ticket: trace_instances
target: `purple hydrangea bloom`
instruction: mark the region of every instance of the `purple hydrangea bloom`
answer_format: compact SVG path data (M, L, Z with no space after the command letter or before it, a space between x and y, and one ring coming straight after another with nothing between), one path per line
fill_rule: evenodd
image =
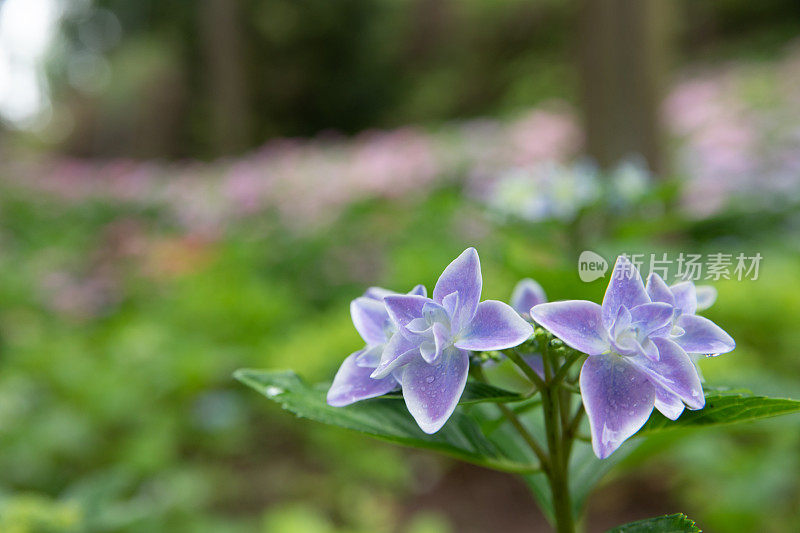
M354 326L366 344L364 348L348 356L339 368L327 395L327 404L338 407L348 405L357 401L383 395L398 388L399 384L398 380L391 376L380 379L374 379L370 376L379 363L386 344L396 331L393 323L390 319L383 301L384 297L398 294L392 291L378 287L373 287L368 289L362 297L357 298L351 302L350 309ZM427 292L424 286L418 284L408 295L426 296Z
M530 278L526 278L519 281L513 289L510 301L511 306L526 320L531 320L530 310L536 305L547 302L546 294L540 284ZM543 362L541 354L536 353L522 354L523 360L541 377L544 379L544 373Z
M673 307L673 316L667 331L671 338L689 353L709 355L717 355L731 351L735 346L734 340L718 326L706 318L696 315L697 311L709 307L713 302L716 296L715 291L709 287L697 287L690 281L685 281L669 286L656 274L652 274L648 277L646 289L652 301L667 303Z
M510 303L513 308L526 320L530 320L530 310L538 304L547 302L546 294L540 284L534 280L529 278L524 278L517 283L512 292Z
M379 364L371 376L376 379L384 379L393 375L400 380L406 405L421 429L427 433L434 433L443 426L454 410L465 387L469 368L469 351L499 350L515 346L527 340L532 332L532 326L522 318L507 304L492 300L480 302L482 282L478 252L473 248L468 248L445 269L436 284L432 299L421 295L393 295L385 297L386 308L397 330L386 345Z
M717 294L715 289L710 286L695 286L692 281L684 281L668 286L658 274L651 273L647 281L646 290L653 301L661 301L674 306L673 317L671 324L667 329L674 341L683 347L696 367L700 379L704 382L702 373L698 365L699 360L705 357L713 357L731 351L735 346L734 340L711 321L702 317L696 316L696 312L709 308L715 302ZM687 327L692 334L689 338L696 338L702 334L707 342L701 346L687 344L684 338ZM679 402L673 402L676 407Z
M654 407L667 417L675 419L682 413L684 404L691 409L701 409L705 404L701 381L687 351L699 353L733 349L733 340L712 322L694 315L691 298L684 300L679 286L678 296L653 282L649 295L638 271L626 257L622 256L617 259L602 305L579 300L540 304L531 310L532 318L573 348L589 355L581 369L580 378L581 394L591 428L593 449L599 458L606 458L628 438L637 432L648 419Z

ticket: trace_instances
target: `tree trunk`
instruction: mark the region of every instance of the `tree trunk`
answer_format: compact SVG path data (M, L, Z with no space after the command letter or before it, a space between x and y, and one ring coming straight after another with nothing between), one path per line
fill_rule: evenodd
M665 171L659 111L662 93L665 86L669 60L669 47L672 22L670 0L581 0L579 32L580 50L580 66L588 153L604 168L614 167L620 160L637 155L643 156L653 172L661 173Z
M240 152L249 146L251 125L247 89L245 49L243 41L243 26L241 22L241 0L204 0L200 6L200 34L204 49L206 77L211 113L211 142L214 155L224 155Z

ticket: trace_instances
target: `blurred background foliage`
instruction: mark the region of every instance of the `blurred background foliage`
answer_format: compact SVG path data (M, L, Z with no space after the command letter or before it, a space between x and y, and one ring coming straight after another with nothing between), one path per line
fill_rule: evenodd
M703 363L709 383L800 398L800 218L800 50L800 7L795 0L677 2L670 13L669 82L661 86L666 169L656 176L639 156L599 168L586 154L585 100L578 19L590 3L547 0L370 2L365 0L176 1L64 1L37 68L43 93L37 112L21 119L6 107L0 152L0 532L360 532L545 531L546 526L523 485L510 478L295 419L231 380L239 367L292 368L313 382L330 380L341 360L360 345L348 313L348 301L373 284L404 290L421 281L431 288L443 266L470 244L478 247L483 265L485 298L506 299L518 278L535 277L553 299L602 297L605 282L580 283L575 266L578 252L589 248L609 257L620 252L763 254L758 281L720 280L718 302L707 314L738 340L735 353ZM587 528L591 531L662 513L684 511L710 531L787 532L800 531L800 420L795 416L720 431L670 435L647 441L591 498ZM14 0L0 1L0 30L13 34L8 22ZM3 57L19 57L0 31ZM0 72L15 73L8 59Z

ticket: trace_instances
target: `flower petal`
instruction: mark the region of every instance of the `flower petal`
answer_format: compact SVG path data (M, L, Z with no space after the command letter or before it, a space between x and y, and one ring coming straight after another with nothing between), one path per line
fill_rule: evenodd
M652 339L648 338L642 343L638 344L637 349L638 353L647 357L654 361L659 361L659 355L657 346L653 343Z
M444 297L455 292L459 293L458 302L452 320L456 331L465 324L473 317L478 305L482 288L482 280L479 257L477 251L471 247L466 250L447 266L437 282L433 292L433 300L442 305Z
M660 359L656 362L647 357L641 356L630 357L630 362L647 375L652 382L658 387L662 387L676 395L691 409L700 409L706 404L700 380L694 365L684 350L674 342L666 338L660 338L651 339L658 349Z
M659 275L655 273L651 273L648 277L646 287L646 291L650 298L654 302L663 302L674 306L675 302L675 299L669 287Z
M603 324L606 328L610 328L616 316L620 306L624 306L630 309L642 304L650 302L650 298L647 294L638 269L624 256L619 256L612 272L610 281L602 303L602 316Z
M449 318L450 317L454 317L456 310L459 306L459 293L456 291L444 297L442 301L442 306L445 310Z
M681 310L682 314L694 315L697 310L697 298L695 284L691 281L685 281L672 285L670 288L675 298L675 306Z
M370 287L365 292L364 297L365 297L381 301L387 296L399 294L396 292L380 287ZM413 289L406 294L410 295L427 296L427 291L424 285L415 285Z
M389 316L383 302L366 297L359 297L352 301L350 306L350 310L353 323L356 329L366 343L372 345L382 344L386 342L385 327Z
M517 283L512 293L510 301L511 306L520 314L524 316L529 316L531 308L539 304L547 302L547 298L543 289L537 282L529 278L525 278Z
M441 323L437 322L432 325L433 340L424 343L420 345L420 352L424 360L430 364L436 364L439 360L444 349L450 339L450 331Z
M423 431L430 434L439 430L453 413L466 384L469 367L469 357L466 351L450 348L443 353L439 364L434 365L428 364L420 358L413 361L405 368L402 380L403 395L409 411Z
M697 307L696 312L705 310L711 307L717 299L717 291L713 286L707 285L695 286L696 293Z
M427 297L427 290L425 286L421 284L418 284L410 291L406 294L411 295L418 295L423 297Z
M627 439L636 433L648 419L653 409L655 397L655 386L635 367L627 363L625 358L612 355L591 356L585 361L580 374L580 385L582 397L590 425L594 452L601 460L607 457Z
M478 305L475 315L460 334L455 346L462 349L479 351L484 350L499 350L519 345L528 339L533 333L533 327L507 304L494 300L486 300Z
M684 404L678 396L660 387L656 387L655 408L666 417L672 420L678 419L684 410Z
M360 352L356 352L347 357L339 369L327 394L327 402L330 406L341 407L358 401L383 395L397 388L397 381L391 376L381 379L372 379L370 375L372 369L356 365L356 360Z
M620 336L630 329L632 322L632 317L630 312L625 306L621 306L618 311L616 316L610 329L610 333L613 340L618 341Z
M431 326L425 318L416 318L407 323L404 327L407 331L416 335L422 335L426 333L430 330Z
M363 296L372 299L377 300L382 302L385 297L391 295L397 294L396 292L380 287L374 286L368 288L365 292Z
M653 302L640 305L630 310L631 314L631 323L639 328L647 335L658 329L663 327L670 323L673 315L673 306L669 304L660 302Z
M533 354L529 355L523 355L522 358L528 366L532 368L540 378L544 380L545 376L542 356L539 354Z
M425 321L430 325L438 322L447 325L449 330L450 320L450 316L446 308L432 301L428 301L423 307L423 316ZM455 293L449 296L458 295Z
M397 368L407 363L415 357L420 355L417 344L414 343L405 338L401 333L395 333L385 346L379 363L371 374L372 378L379 379L385 377Z
M382 356L385 344L380 344L382 345L368 346L360 351L356 359L356 364L361 367L365 367L371 370L375 369L378 365Z
M414 318L423 318L423 309L426 303L432 301L426 297L415 295L392 295L384 298L384 301L388 315L399 328L407 326Z
M593 302L581 300L572 300L537 305L531 311L532 318L539 324L561 339L565 343L575 349L590 355L600 354L608 350L610 346L607 333L602 324L601 311L601 306Z
M677 321L677 325L684 330L683 334L672 339L687 352L692 353L715 354L731 352L735 347L735 340L712 321L706 318L695 315L681 315Z
M709 355L694 353L688 353L691 360L694 365L699 377L701 384L705 382L705 379L699 364L699 361L707 357L712 357ZM714 354L713 356L720 355L718 354Z

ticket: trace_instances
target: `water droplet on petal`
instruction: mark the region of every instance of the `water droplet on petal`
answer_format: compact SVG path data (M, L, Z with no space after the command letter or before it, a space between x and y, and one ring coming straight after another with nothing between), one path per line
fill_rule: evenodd
M435 376L431 375L427 377L426 378L426 382L429 383L433 383L435 380Z

